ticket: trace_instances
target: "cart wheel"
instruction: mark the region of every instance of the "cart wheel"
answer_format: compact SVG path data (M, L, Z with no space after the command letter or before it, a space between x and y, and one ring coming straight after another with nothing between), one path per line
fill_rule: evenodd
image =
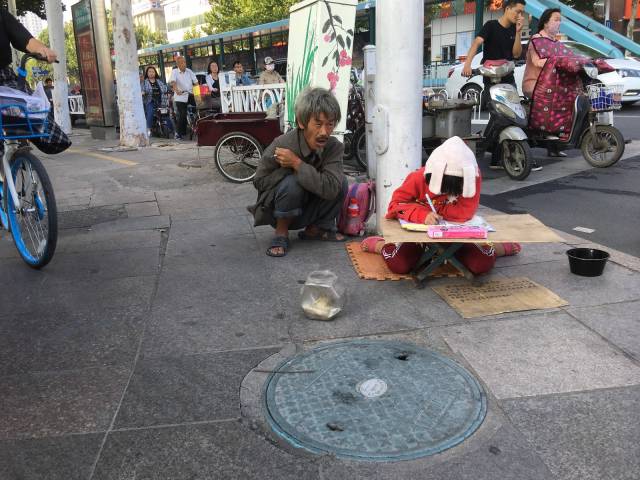
M263 149L259 142L252 136L248 134L240 132L230 132L220 138L216 145L214 156L216 166L222 175L227 179L235 183L242 183L252 180L255 175L259 161L262 155Z

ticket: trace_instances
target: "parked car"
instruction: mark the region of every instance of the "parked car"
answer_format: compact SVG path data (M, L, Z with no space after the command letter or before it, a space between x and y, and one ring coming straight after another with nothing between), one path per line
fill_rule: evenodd
M616 71L599 75L598 79L607 85L623 85L623 95L622 100L623 104L632 104L640 100L640 62L632 59L618 59L606 58L606 60ZM478 75L470 78L462 77L463 64L459 63L449 70L445 88L450 98L458 98L459 94L463 96L473 93L479 96L483 88L482 76ZM605 54L588 46L572 41L565 41L564 44L579 54L588 56L592 58L604 58ZM524 60L518 60L514 74L519 95L523 96L521 88L525 65ZM472 60L471 65L473 69L479 66L482 58L482 53L478 53ZM522 59L526 58L526 49L528 44L523 42L523 48Z

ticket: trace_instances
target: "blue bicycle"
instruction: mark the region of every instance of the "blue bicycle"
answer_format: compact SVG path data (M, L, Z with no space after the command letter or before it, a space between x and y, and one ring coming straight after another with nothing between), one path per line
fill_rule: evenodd
M21 257L30 267L38 269L49 263L55 251L58 233L56 202L51 182L44 167L38 158L31 154L31 148L26 140L47 137L47 110L31 111L24 103L13 102L0 98L0 137L4 145L4 151L0 176L0 220L3 227L11 233L16 247ZM19 73L23 72L26 61L32 55L25 55L22 59Z

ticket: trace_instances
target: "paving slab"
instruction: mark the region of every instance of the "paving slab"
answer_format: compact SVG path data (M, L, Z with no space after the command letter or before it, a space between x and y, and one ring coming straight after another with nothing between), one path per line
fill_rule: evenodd
M92 195L90 204L92 207L128 203L126 204L141 202L152 202L157 200L153 191L138 191L127 188L117 190L105 189L99 189Z
M247 373L265 358L277 351L276 349L256 349L242 351L173 357L144 358L138 362L116 419L115 429L139 427L239 418L240 414L239 390L242 379Z
M5 288L0 288L0 303L4 310L15 314L24 313L45 313L53 311L83 312L90 311L100 311L106 308L124 307L138 305L149 306L156 281L155 276L109 279L87 279L71 282L56 282L52 280L38 283L39 291L29 291L27 297L17 295L12 291Z
M119 309L103 309L79 313L75 312L53 311L36 315L8 315L0 317L0 375L33 372L47 372L107 366L131 366L137 349L145 318L147 314L145 307L139 306Z
M103 232L120 232L140 230L165 229L169 227L171 222L169 216L162 215L158 216L131 218L125 218L99 224L92 227L93 231L102 233Z
M112 420L129 376L129 368L93 368L50 373L40 373L22 374L0 377L3 388L3 407L0 411L0 439L33 438L37 437L56 436L73 433L89 433L106 431Z
M215 308L208 304L202 304L179 310L168 306L164 308L155 308L146 327L144 340L142 346L142 356L146 358L170 355L185 355L272 346L278 346L291 341L289 332L291 320L278 307L258 313L218 303Z
M83 230L77 230L61 232L56 249L56 255L68 253L78 253L120 251L142 248L155 247L159 247L161 242L161 232L156 230L138 230L127 232L98 233L85 229Z
M152 201L150 202L146 202L130 203L125 205L126 212L129 218L140 217L155 216L160 215L158 205L156 201Z
M159 278L157 295L153 305L160 308L183 309L190 307L208 307L212 313L224 308L227 313L233 309L244 315L262 315L272 311L278 300L275 290L270 286L255 281L256 277L267 278L268 273L265 267L258 262L262 261L247 262L252 268L240 268L233 262L223 261L197 265L192 263L186 263L177 258L174 262L166 263Z
M567 257L560 261L546 262L529 266L525 265L502 267L496 264L496 270L507 277L515 277L524 276L546 287L567 301L572 307L593 306L640 299L640 277L637 273L613 263L607 265L602 276L596 277L583 277L570 273Z
M108 222L122 218L126 218L126 213L124 205L112 205L95 207L91 207L84 209L73 209L59 212L58 216L59 226L60 230L75 228L87 228L102 223Z
M486 480L507 479L530 480L547 480L551 478L549 470L540 458L529 446L515 429L509 426L503 426L488 438L483 440L475 449L468 451L464 448L452 455L442 454L417 460L391 463L371 462L350 462L327 459L321 463L321 477L339 480L395 480L399 479L416 480Z
M164 261L168 269L174 264L187 263L201 265L210 265L213 269L219 264L230 264L234 262L244 262L247 266L255 263L264 264L264 252L260 251L257 241L252 233L227 235L224 231L212 228L203 228L199 225L194 225L192 229L186 229L182 231L171 230L167 244ZM241 220L230 222L242 230Z
M247 428L235 420L217 423L124 431L110 432L92 480L117 480L138 478L184 480L206 479L245 480L312 480L319 479L318 468L314 461L300 458L286 453L254 434Z
M637 420L640 416L640 387L629 387L535 398L508 400L500 403L513 423L522 433L536 453L543 459L556 478L566 480L634 480L640 478L640 431Z
M638 313L640 310L640 301L626 302L596 307L580 308L572 308L566 309L570 314L624 351L632 356L637 360L640 360L640 319Z
M103 438L104 434L89 434L50 438L0 441L0 478L11 480L83 480L88 479Z
M134 275L139 276L156 275L159 271L159 247L132 249L125 251L94 252L80 253L56 253L50 264L44 270L36 271L26 268L22 259L8 260L4 262L3 269L6 273L6 280L0 279L0 284L36 280L43 283L56 282L71 282L86 278L101 279L109 279L129 277Z
M444 337L453 350L460 353L472 366L498 399L577 391L640 384L640 367L596 334L586 328L566 313L557 312L541 315L534 315L508 320L497 320L444 328Z

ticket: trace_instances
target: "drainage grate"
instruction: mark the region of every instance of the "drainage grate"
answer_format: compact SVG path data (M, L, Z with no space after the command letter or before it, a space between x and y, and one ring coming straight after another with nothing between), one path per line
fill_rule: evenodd
M351 341L322 346L289 359L270 375L265 386L265 401L268 421L275 432L295 446L317 453L330 453L345 458L378 461L411 459L438 453L459 443L472 434L482 422L486 413L486 397L477 380L458 364L434 352L405 343L381 341Z

